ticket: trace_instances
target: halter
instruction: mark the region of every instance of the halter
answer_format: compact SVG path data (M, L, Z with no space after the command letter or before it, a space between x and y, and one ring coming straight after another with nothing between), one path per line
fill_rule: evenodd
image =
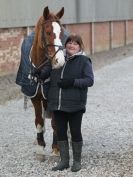
M55 56L59 51L64 49L64 47L60 45L50 44L47 43L46 36L44 30L44 26L42 26L49 22L58 22L60 26L60 24L59 21L48 20L46 21L42 23L41 22L42 32L41 40L42 42L42 46L45 51L44 59L45 61L41 62L36 68L37 69L41 69L44 65L55 57ZM48 55L48 47L58 47L58 50L54 53L52 57ZM31 72L32 70L32 60L31 62ZM45 60L46 59L47 57L47 60Z
M60 25L59 21L58 20L54 21L52 20L48 20L46 21L41 24L42 28L42 39L41 37L42 42L42 46L45 51L45 58L49 59L47 60L52 60L59 51L64 49L64 47L59 45L52 44L48 44L46 38L46 36L44 32L44 26L42 26L49 22L56 22ZM58 50L54 53L52 57L48 55L48 47L58 47ZM42 67L45 63L45 60L44 62L40 64L37 68L38 68Z

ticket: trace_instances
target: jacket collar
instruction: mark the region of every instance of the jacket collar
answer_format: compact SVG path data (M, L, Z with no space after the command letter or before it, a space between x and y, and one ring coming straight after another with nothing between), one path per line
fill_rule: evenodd
M71 56L67 56L66 49L63 50L64 54L64 55L67 61L68 60L74 58L76 56L82 56L80 55L86 56L85 52L83 51L81 51Z

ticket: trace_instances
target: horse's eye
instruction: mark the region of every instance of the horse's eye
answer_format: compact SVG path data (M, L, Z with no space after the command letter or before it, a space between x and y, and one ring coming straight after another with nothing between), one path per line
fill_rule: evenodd
M49 32L46 34L50 36L52 34Z

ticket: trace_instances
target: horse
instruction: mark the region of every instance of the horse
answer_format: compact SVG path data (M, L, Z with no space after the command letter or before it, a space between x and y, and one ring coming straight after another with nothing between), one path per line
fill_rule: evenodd
M47 99L45 95L45 88L47 89L49 85L49 78L45 79L45 80L35 77L34 76L34 69L36 70L40 70L40 72L44 66L50 61L52 68L53 69L57 69L63 66L65 62L65 60L63 50L63 45L61 39L63 35L63 27L60 22L61 17L64 15L64 7L62 7L60 11L58 13L54 14L50 12L48 7L49 6L45 7L43 11L43 15L39 18L35 27L35 34L30 52L30 72L28 76L28 81L36 83L34 84L37 86L35 95L31 97L31 101L33 105L35 112L35 124L37 132L37 147L36 154L40 156L42 158L44 158L45 154L45 148L46 144L44 139L45 127L45 122L44 111L46 111L47 107ZM52 114L52 123L53 133L56 139L56 126L54 122L54 118ZM55 144L51 145L57 155L58 151L59 152L58 146ZM33 89L32 88L32 83L28 89L29 90ZM22 86L22 90L24 93L24 90ZM20 85L17 80L17 82L16 83ZM43 91L44 88L44 93ZM57 140L52 140L55 141Z
M43 16L39 19L35 28L35 37L33 43L33 45L31 51L31 61L38 69L44 66L48 60L50 60L52 67L52 69L57 69L63 66L65 62L64 54L62 48L63 46L61 40L62 35L63 31L59 20L60 20L64 13L64 6L55 16L54 14L50 12L48 7L45 7L43 12ZM35 110L35 123L37 131L37 137L38 149L37 153L40 154L45 155L44 148L46 145L44 138L44 131L45 123L44 119L42 115L43 113L43 109L46 110L47 106L47 101L43 96L41 89L41 83L44 81L40 80L38 81L40 83L38 91L35 97L31 98L31 100ZM54 124L54 118L52 115L52 120L54 132L56 132L56 127Z

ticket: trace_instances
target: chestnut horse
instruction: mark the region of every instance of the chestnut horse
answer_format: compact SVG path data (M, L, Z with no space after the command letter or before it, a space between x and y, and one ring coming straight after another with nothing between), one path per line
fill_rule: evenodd
M21 59L16 79L16 84L21 85L21 90L26 96L30 97L34 107L35 111L35 123L37 131L37 149L36 153L39 155L42 160L45 154L44 150L45 146L44 134L45 132L45 118L44 113L47 107L47 93L49 85L49 80L50 72L47 72L47 77L38 77L35 75L35 71L44 72L44 67L46 72L50 65L50 70L59 68L63 66L65 62L63 51L63 47L62 43L64 44L66 39L69 34L61 25L59 20L63 16L64 12L64 7L55 15L52 13L50 13L48 7L44 7L43 16L39 19L35 28L35 32L33 32L25 38L22 44L21 51ZM58 145L57 147L56 127L54 121L54 117L52 116L53 140L52 148L55 154L59 152ZM48 67L47 70L46 66Z
M63 66L65 62L65 60L63 52L63 46L61 40L63 30L59 20L63 16L64 12L64 8L61 9L56 15L50 12L48 8L49 7L45 7L43 12L43 16L39 19L35 28L35 35L32 48L30 54L31 58L31 62L36 68L41 70L48 60L51 61L52 69L56 69ZM43 110L46 110L47 106L47 101L44 97L43 92L42 94L41 84L45 81L40 79L37 81L39 85L37 93L35 97L31 98L31 100L35 110L35 123L37 131L37 146L38 144L37 154L44 155L45 155L44 149L45 145L44 135L45 121L45 117L43 117ZM56 131L56 127L54 125L53 127L54 131ZM53 115L52 117L52 122L53 120Z

